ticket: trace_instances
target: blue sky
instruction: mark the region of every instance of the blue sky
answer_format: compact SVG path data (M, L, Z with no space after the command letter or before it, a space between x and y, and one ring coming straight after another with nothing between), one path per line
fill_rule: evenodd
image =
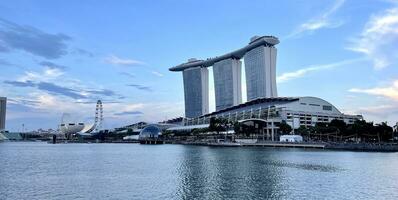
M183 115L183 97L182 74L168 71L169 67L179 64L193 57L203 59L223 54L246 45L253 35L276 35L282 42L278 45L277 70L279 96L317 96L329 101L346 114L363 114L366 120L378 122L387 121L391 124L398 121L398 1L390 0L346 0L254 1L178 1L174 0L156 1L45 1L27 1L13 0L0 2L0 96L8 96L7 129L18 131L23 123L28 130L40 128L56 128L61 119L62 113L70 113L73 119L90 123L93 119L96 99L101 99L104 103L105 127L112 128L140 121L157 121ZM214 110L214 95L210 95L210 110Z

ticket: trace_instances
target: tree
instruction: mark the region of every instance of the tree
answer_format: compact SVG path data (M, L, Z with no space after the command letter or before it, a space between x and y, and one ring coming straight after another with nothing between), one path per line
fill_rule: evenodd
M377 135L378 140L379 144L381 141L387 141L392 137L393 129L392 127L388 126L386 122L381 122L383 123L377 124L374 128L374 130Z
M341 133L345 132L347 128L347 124L342 120L333 119L330 123L329 125L330 127L334 127L339 133Z
M318 139L321 139L321 136L324 132L325 134L325 131L327 124L323 122L317 122L314 127L315 133L317 133L318 134L320 138Z
M346 134L347 128L347 124L342 120L333 119L330 123L329 126L335 129L336 131L336 135L340 135L340 140L342 140L342 137L345 132Z
M301 125L296 131L296 133L300 134L298 135L303 135L308 134L308 130L309 131L307 127L303 125Z
M210 118L209 130L212 131L218 132L216 133L218 134L222 131L226 131L228 125L228 121L226 120L225 119L212 117L213 118Z
M290 133L292 130L291 126L286 123L286 121L282 121L279 125L279 128L282 133L286 134L290 134Z
M208 132L208 128L197 128L199 129L194 129L191 133L191 135L196 136L200 135L204 133L207 133Z
M365 136L368 136L374 132L374 127L373 122L367 122L364 120L356 120L354 123L347 128L347 132L351 134L355 135L356 141L358 141L358 139L364 139L364 135ZM369 137L365 137L367 138Z
M302 125L294 132L298 132L296 133L302 136L306 136L305 135L307 136L307 140L311 139L310 138L310 134L309 136L310 130L310 128L305 127L307 126Z
M237 122L236 121L233 125L233 127L235 134L239 135L240 134L242 133L242 128L241 123Z

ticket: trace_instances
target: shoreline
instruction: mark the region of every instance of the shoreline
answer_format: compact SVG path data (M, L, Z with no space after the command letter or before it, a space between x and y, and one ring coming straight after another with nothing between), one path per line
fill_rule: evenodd
M361 143L355 144L333 143L289 143L273 142L251 143L223 143L201 142L189 142L167 143L165 144L171 144L194 145L215 147L252 147L275 148L291 148L314 149L318 149L338 151L343 151L366 152L398 152L398 144L378 144L364 143L366 144Z
M398 143L384 143L380 144L374 143L337 143L315 142L303 142L299 143L289 142L260 142L252 143L220 142L191 141L164 140L159 140L155 145L163 144L172 144L201 146L218 147L222 148L231 147L250 147L273 148L292 148L313 149L317 149L337 151L369 152L398 152ZM118 144L140 144L140 141L136 140L119 141L71 141L57 140L56 144L95 144L99 143ZM24 140L18 141L3 141L6 142L41 142L36 140L34 141L28 141ZM54 144L50 141L40 141L42 142L46 142L49 144ZM154 145L153 143L145 143L142 145Z

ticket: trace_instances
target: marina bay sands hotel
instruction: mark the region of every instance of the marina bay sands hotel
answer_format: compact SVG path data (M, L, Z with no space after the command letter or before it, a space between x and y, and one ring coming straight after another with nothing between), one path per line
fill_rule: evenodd
M209 113L209 90L208 67L213 67L214 84L215 92L216 112L242 103L241 78L241 59L244 59L246 79L247 102L259 98L272 98L277 97L276 74L276 62L277 50L275 47L279 42L278 38L271 36L253 36L248 45L242 48L218 57L210 58L205 60L189 59L188 62L176 66L169 69L171 71L181 71L183 75L185 106L185 117L190 118L195 118Z

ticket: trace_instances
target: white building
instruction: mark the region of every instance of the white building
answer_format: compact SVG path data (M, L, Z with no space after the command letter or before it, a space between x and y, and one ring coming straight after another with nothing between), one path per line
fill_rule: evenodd
M226 118L232 121L244 121L254 119L277 122L286 121L294 130L302 126L315 126L315 124L320 122L325 123L329 123L334 119L341 120L348 124L353 124L355 120L359 120L363 119L361 115L351 115L342 113L332 104L320 98L314 97L280 97L276 98L260 98L238 105L195 118L185 120L185 125L208 124L211 117L219 117Z
M280 138L280 142L301 142L303 141L303 137L299 135L281 135Z
M315 126L315 124L319 122L330 123L334 119L341 120L348 124L352 124L356 119L362 119L362 115L348 115L341 112L332 104L320 98L312 97L301 97L297 100L291 102L287 104L281 105L282 109L281 116L292 128L296 129L302 126Z

